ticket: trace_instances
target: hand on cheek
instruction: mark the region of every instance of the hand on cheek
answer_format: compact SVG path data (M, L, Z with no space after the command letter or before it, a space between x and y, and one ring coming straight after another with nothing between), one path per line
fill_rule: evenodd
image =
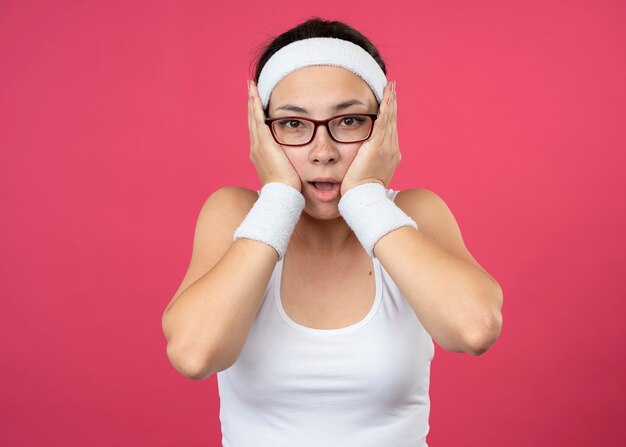
M387 187L401 159L398 142L397 123L397 101L394 81L388 83L385 89L379 115L375 122L370 138L363 143L351 164L342 182L340 192L342 196L352 188L364 183L377 182Z

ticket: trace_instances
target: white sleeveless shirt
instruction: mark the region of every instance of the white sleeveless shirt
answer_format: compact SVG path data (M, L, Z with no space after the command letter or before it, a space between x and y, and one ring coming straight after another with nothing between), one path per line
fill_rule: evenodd
M230 368L217 372L223 447L410 447L428 447L426 437L429 430L430 401L429 397L430 365L434 355L434 343L405 297L377 259L372 257L376 286L374 305L360 322L338 329L317 329L303 326L290 319L282 305L280 294L283 260L278 261L266 289L262 304L238 359ZM394 201L397 191L387 189L387 197Z

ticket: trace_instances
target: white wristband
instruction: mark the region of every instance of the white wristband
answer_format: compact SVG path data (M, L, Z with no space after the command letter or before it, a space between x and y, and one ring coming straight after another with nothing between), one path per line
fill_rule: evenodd
M273 247L278 252L279 260L283 258L288 244L296 224L305 205L304 195L295 188L282 182L268 182L262 188L259 197L242 222L234 233L233 242L239 238L246 238L263 242Z
M374 253L374 246L383 236L392 231L403 226L409 226L417 229L417 223L399 208L394 202L387 197L385 188L381 183L365 183L352 188L345 193L339 201L338 208L341 215L354 232L368 254L372 257L376 257Z

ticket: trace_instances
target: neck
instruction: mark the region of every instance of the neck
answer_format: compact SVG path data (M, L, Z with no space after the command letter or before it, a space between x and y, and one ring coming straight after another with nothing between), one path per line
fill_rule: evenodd
M322 255L330 257L341 253L359 243L351 228L347 224L341 216L328 220L322 220L314 218L304 211L294 229L292 240L302 249L315 255Z

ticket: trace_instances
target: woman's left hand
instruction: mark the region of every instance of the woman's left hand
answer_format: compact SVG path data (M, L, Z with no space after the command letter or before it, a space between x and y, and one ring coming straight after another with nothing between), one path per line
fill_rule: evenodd
M395 81L387 83L382 98L379 115L375 122L371 137L363 143L345 175L341 185L340 194L344 195L350 189L363 183L378 182L387 188L395 170L401 159L398 142L397 121L397 106L395 86Z

